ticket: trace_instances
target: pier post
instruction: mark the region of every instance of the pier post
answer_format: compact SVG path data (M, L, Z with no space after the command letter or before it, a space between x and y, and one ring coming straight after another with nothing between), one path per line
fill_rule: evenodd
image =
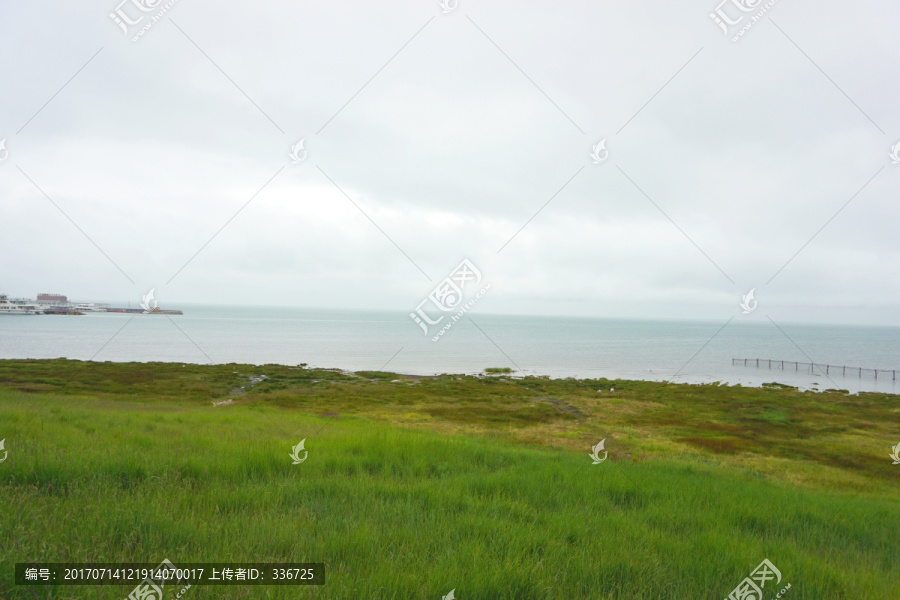
M786 366L793 362L795 368L795 372L799 372L800 361L787 361L785 360L737 358L732 357L732 365L739 365L742 360L745 367L754 365L754 360L756 368L760 368L764 362L768 369L772 369L773 361L776 368L780 367L783 372ZM803 362L807 374L816 375L816 367L824 367L824 374L826 377L830 376L831 368L841 369L841 376L846 377L849 369L850 373L855 367L844 365L818 364L814 362ZM874 373L874 380L878 380L880 370L883 379L886 372L890 372L892 381L897 382L897 369L872 369L860 367L856 367L858 378L862 378L862 370L871 371Z

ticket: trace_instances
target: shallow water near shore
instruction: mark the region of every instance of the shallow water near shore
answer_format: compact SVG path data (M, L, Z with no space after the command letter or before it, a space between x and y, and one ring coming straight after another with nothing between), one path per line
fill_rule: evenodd
M419 375L479 372L488 367L509 367L521 374L584 378L620 378L688 383L715 382L756 386L775 381L804 388L900 393L900 386L890 369L900 369L900 328L838 325L820 325L738 321L724 322L626 320L467 314L435 342L403 312L329 310L262 307L218 307L184 305L184 316L91 313L83 316L0 316L0 358L65 358L114 362L147 361L204 363L297 364L353 370L382 370ZM808 372L802 362L848 366L846 377L838 370ZM732 365L732 358L762 359L761 367ZM870 373L850 371L849 367L879 368L878 380ZM782 371L781 361L799 361L799 368L788 362Z

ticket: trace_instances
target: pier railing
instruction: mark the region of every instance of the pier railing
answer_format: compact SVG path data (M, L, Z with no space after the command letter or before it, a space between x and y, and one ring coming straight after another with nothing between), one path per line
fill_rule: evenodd
M779 360L752 358L732 358L732 365L787 370L793 367L796 372L800 372L800 367L803 367L803 372L810 373L815 373L817 368L826 375L839 374L846 377L856 375L860 378L873 376L877 380L881 376L896 381L896 375L897 369L877 369L849 366Z

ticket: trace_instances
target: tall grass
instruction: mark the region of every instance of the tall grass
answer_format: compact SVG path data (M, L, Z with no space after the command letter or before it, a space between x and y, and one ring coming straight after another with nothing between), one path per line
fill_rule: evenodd
M145 398L111 400L0 390L0 436L7 439L8 460L0 465L0 598L34 598L33 593L13 584L13 564L25 561L72 562L251 562L325 562L327 582L324 587L192 587L184 598L359 599L436 599L455 588L458 600L647 599L723 598L765 558L771 559L792 586L786 599L900 599L900 504L895 496L801 488L687 457L631 462L615 455L596 466L586 454L494 439L408 429L362 417L323 418L273 406L239 405L219 407ZM40 599L124 598L132 587L33 587ZM305 437L308 460L292 466L290 448Z

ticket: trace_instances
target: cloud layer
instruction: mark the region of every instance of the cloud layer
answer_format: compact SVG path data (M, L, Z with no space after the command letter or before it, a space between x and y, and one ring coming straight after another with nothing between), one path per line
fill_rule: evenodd
M714 2L570 2L564 8L537 2L460 2L454 11L442 15L438 2L406 1L340 6L328 2L210 3L179 0L135 43L112 22L113 3L86 10L64 2L6 6L1 22L0 131L10 155L0 166L0 291L21 297L57 290L79 300L136 301L153 286L162 304L189 302L410 310L465 256L494 284L477 309L490 312L726 320L750 287L767 313L780 320L898 324L900 253L896 196L900 170L887 155L900 138L897 106L900 6L884 0L860 8L829 0L815 5L778 2L735 44L709 18ZM142 13L130 0L118 8L146 23L166 5ZM595 165L588 154L604 138L610 158ZM287 153L303 137L308 157L293 165ZM730 1L721 10L739 15Z

